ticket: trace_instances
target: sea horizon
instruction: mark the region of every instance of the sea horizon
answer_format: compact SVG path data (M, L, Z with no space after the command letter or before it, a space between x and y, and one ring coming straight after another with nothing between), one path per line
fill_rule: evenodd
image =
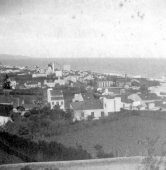
M21 58L19 59L15 58L13 59L9 58L5 59L5 58L0 59L0 62L4 65L25 66L33 66L37 65L42 68L46 68L48 64L53 62L55 63L55 67L59 68L63 68L63 65L69 64L73 70L89 70L93 72L104 73L126 74L131 75L139 75L144 77L155 78L159 78L166 75L166 66L165 68L166 63L166 59L162 58L158 59L159 58L33 58L29 57L27 58Z

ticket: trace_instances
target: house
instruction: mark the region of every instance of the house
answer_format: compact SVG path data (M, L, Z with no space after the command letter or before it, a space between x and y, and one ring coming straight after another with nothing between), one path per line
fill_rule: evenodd
M63 74L61 70L56 70L55 73L56 77L62 77Z
M103 98L103 104L104 112L105 116L109 116L108 115L113 113L116 112L120 112L122 107L121 98L122 97L117 96L113 97L109 96L107 96Z
M28 82L24 83L24 86L27 88L41 88L41 82Z
M133 105L134 107L141 106L142 102L143 104L141 97L136 93L129 95L128 98L129 99L133 101Z
M103 95L110 95L115 96L120 95L124 93L125 93L125 89L117 87L112 87L110 88L106 88L102 94Z
M146 104L146 110L158 110L158 107L155 106L155 102L157 101L161 101L161 98L159 97L154 93L142 94L143 93L139 94L140 98L141 98L143 103Z
M64 97L62 91L54 90L50 88L47 90L47 101L50 105L52 110L55 106L59 106L61 108L59 109L65 110L64 103Z
M104 116L103 104L102 104L100 100L85 100L87 101L73 102L71 104L71 106L70 106L73 111L73 121L80 120L86 120L90 117L95 119L99 119L99 118Z
M34 73L36 74L32 74L32 78L40 78L41 77L46 78L47 76L47 74L43 73Z
M2 127L7 123L10 121L11 123L12 121L12 119L10 117L6 116L0 116L0 127Z
M61 85L65 85L65 81L59 77L57 78L56 78L53 80L44 80L44 85L46 85L46 86L51 88L55 87L56 84Z
M66 83L70 81L75 82L73 83L77 82L78 78L79 77L74 75L70 75L65 77L64 78L64 79Z
M166 111L166 102L164 101L155 101L155 105L157 109L158 107L158 110L162 111Z
M11 88L14 89L15 89L17 84L15 80L11 80L10 83Z
M72 102L79 102L84 101L83 97L81 93L77 94L74 94L74 99L73 97Z
M134 102L133 103L132 109L135 110L155 110L159 109L155 106L155 101L160 101L162 100L158 97L157 96L157 95L150 93L149 94L135 93L136 94L132 94L128 96L128 99L130 99Z
M124 95L121 96L122 107L123 109L128 110L132 110L133 108L133 101L130 99L128 99L128 96Z
M36 90L35 91L33 90L30 91L30 89L25 89L27 90L13 90L9 92L11 93L4 92L4 94L1 94L0 97L0 104L3 105L12 105L13 108L18 108L16 107L21 106L25 108L25 110L29 110L35 107L39 107L41 104L39 103L42 103L43 98L43 94ZM0 108L1 111L3 109L1 108Z
M97 83L97 87L100 88L107 88L113 86L113 81L101 80L100 79Z
M107 116L111 114L116 112L120 112L122 107L121 97L117 96L115 97L105 96L101 98L102 100L91 98L93 97L88 97L90 98L84 96L83 99L84 99L83 101L73 102L72 102L70 107L73 111L74 112L73 116L73 120L85 120L89 118L90 117L95 119L99 119L101 117Z

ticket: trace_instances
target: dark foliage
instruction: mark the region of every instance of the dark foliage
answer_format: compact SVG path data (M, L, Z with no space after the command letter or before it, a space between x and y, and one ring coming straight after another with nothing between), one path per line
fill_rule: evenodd
M90 154L86 151L81 148L83 147L71 148L72 147L67 148L61 144L56 142L50 142L50 143L43 141L39 141L38 143L31 141L32 140L22 138L15 135L12 135L5 132L0 132L0 141L2 146L4 144L9 147L9 151L10 151L16 154L25 161L27 161L29 160L24 158L30 158L30 161L48 161L67 160L76 160L89 159L91 158Z
M93 147L96 149L96 154L97 158L112 158L118 156L113 153L114 152L106 153L105 154L103 147L100 145L98 144ZM116 154L117 154L117 153L116 152Z
M23 167L19 170L32 170L28 165Z
M11 83L8 75L6 74L4 79L3 82L3 89L11 89Z

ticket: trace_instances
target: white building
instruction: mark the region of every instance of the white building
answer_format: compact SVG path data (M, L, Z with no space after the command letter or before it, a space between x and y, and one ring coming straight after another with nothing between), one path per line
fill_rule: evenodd
M77 94L75 94L73 99L72 102L79 102L84 101L83 97L81 93Z
M107 88L113 86L113 81L112 81L101 80L97 82L97 87L100 88Z
M15 89L17 84L15 80L11 80L10 83L10 84L13 90L14 89Z
M56 77L62 77L62 75L63 75L61 70L57 70L56 72L55 70Z
M105 116L107 116L111 113L118 112L120 112L122 107L121 97L104 97L103 100L103 105Z
M44 80L44 85L46 85L46 86L51 88L55 87L56 84L61 85L65 85L65 80L64 80L60 78L56 79L54 81L50 81Z
M95 119L99 119L100 117L104 117L103 105L102 104L100 101L101 100L88 100L84 101L76 102L71 103L71 106L70 106L73 111L73 121L79 120L78 121L82 120L86 120L91 117L91 118Z
M90 117L96 119L98 119L102 117L107 116L116 112L120 112L122 107L123 106L121 101L121 97L115 97L109 98L104 97L102 103L100 100L94 99L85 100L71 103L71 109L72 109L74 113L73 114L73 121L78 120L85 120L89 118Z
M62 91L57 91L50 88L50 89L47 90L47 101L50 105L52 110L54 107L55 105L56 107L56 105L60 107L60 109L65 110L64 103L64 97Z
M28 83L24 83L24 86L27 88L41 88L41 82L32 83L30 82L26 82Z
M32 78L47 77L47 74L42 73L38 73L36 74L32 74Z
M11 121L12 123L12 119L10 117L4 116L0 116L0 127L5 125L7 122Z

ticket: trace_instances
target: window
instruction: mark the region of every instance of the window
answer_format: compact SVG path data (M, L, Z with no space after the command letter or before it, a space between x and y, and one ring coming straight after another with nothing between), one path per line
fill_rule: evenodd
M104 117L104 112L102 110L101 115L101 117Z

